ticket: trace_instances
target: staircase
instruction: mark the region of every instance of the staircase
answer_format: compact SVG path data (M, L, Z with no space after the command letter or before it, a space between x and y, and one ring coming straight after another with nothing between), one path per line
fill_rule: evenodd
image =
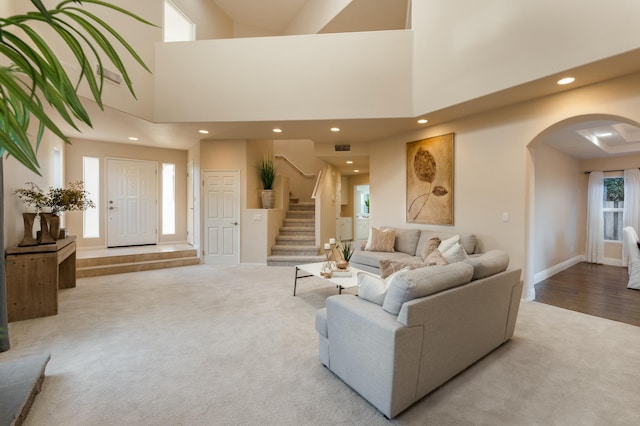
M280 228L279 235L276 239L276 243L271 250L271 255L267 257L267 266L294 266L300 264L318 262L324 260L324 256L318 254L320 248L315 243L315 202L300 202L295 198L290 198L289 209L283 222L283 226Z
M200 260L197 255L196 249L190 247L186 248L155 250L144 252L127 253L127 249L106 249L111 253L103 255L84 255L79 251L76 262L76 277L80 278L130 272L134 272L199 264Z

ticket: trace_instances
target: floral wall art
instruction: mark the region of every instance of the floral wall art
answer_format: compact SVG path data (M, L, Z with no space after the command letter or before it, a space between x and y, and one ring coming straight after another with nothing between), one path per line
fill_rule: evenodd
M408 223L415 223L445 225L453 225L454 155L454 133L427 138L407 144L407 183L406 214Z

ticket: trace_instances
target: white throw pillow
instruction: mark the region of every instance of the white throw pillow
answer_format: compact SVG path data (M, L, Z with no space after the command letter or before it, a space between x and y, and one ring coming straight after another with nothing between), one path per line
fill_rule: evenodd
M442 253L442 257L444 257L448 263L453 263L463 261L468 258L467 254L463 246L456 242L453 246L446 251Z
M437 248L443 254L457 243L459 243L460 237L460 235L456 235L454 236L449 238L441 241Z
M385 280L373 274L365 272L358 272L357 276L358 288L358 297L368 301L382 306L388 289L390 284L395 277L402 272L409 270L408 267L395 272L387 277Z

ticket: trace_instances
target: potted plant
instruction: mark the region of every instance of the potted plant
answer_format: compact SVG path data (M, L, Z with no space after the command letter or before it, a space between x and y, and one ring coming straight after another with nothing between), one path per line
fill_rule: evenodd
M274 162L272 158L264 158L257 164L259 178L263 187L262 196L262 207L266 209L273 208L274 203L273 186L276 174L276 170Z
M342 258L343 259L338 261L336 266L340 269L344 269L348 268L349 262L354 250L350 242L345 242L338 245L338 250Z
M37 245L38 241L33 236L33 227L37 218L40 219L42 229L42 219L39 217L44 207L48 205L49 200L42 190L42 189L32 182L27 182L25 188L20 188L15 190L14 193L22 201L34 211L28 212L23 212L24 235L22 240L19 244L19 246L30 246Z

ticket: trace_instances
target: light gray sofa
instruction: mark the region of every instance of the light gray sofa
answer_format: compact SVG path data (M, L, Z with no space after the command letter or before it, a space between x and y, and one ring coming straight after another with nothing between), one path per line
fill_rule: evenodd
M414 229L408 229L388 227L383 227L380 229L394 229L396 233L394 248L395 252L364 251L364 243L353 244L355 249L349 263L354 267L359 269L377 274L380 274L380 261L388 259L392 260L413 261L418 262L422 261L421 253L424 246L430 238L437 237L443 240L459 234L451 232ZM481 248L475 234L469 233L460 233L460 243L464 248L467 254L471 255L481 253Z
M495 250L479 256L443 266L433 266L401 272L392 278L381 306L349 293L328 297L325 307L316 312L316 329L319 334L320 362L368 401L387 417L392 418L429 393L511 338L514 331L522 291L521 270L507 270L504 265L505 253Z

